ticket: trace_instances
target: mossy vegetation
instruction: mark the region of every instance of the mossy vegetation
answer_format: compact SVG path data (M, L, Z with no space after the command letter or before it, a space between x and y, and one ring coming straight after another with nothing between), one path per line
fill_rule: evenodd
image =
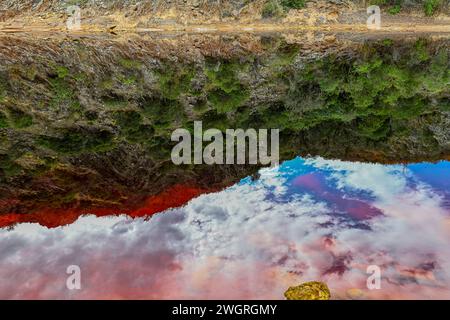
M398 12L399 14L401 10L401 6L400 4L396 4L394 5L388 10L389 14L394 15L398 14Z
M427 16L432 16L443 3L443 0L425 0L423 5L424 7L424 11Z
M206 74L208 78L207 89L207 98L218 113L225 113L236 110L236 109L244 104L249 97L249 91L240 81L238 77L238 73L243 71L246 67L246 64L242 64L236 61L222 61L209 61L208 65L206 69Z
M4 102L6 98L6 89L4 84L2 80L4 79L0 78L0 103Z
M275 18L284 16L290 9L301 9L305 7L306 1L304 0L267 0L264 5L261 13L263 18Z
M306 1L307 0L281 0L281 5L286 9L301 9L305 7Z
M224 91L219 89L214 89L216 90L211 90L208 94L208 100L214 107L219 113L226 113L231 111L236 110L236 108L240 106L246 101L248 97L248 93L245 91L233 91L228 93Z
M174 100L178 99L181 94L189 92L192 88L191 83L192 80L195 75L195 71L193 67L185 64L182 68L174 67L167 63L162 71L158 72L159 80L159 86L161 93L163 97L170 100Z
M121 133L129 142L134 143L149 143L154 133L154 130L152 126L148 124L143 124L143 118L141 114L135 111L122 111L116 113L116 121L120 129Z
M13 176L20 174L22 172L22 168L14 162L14 160L11 156L4 154L0 154L0 181L3 176L6 179Z
M261 14L263 18L275 18L280 17L284 15L284 10L282 6L278 0L270 0L266 1L262 9L262 10Z
M419 6L420 4L423 8L423 11L426 16L430 16L434 15L443 4L445 0L386 0L371 0L369 3L372 5L377 5L387 7L389 13L394 15L400 13L403 7L414 5Z
M49 80L52 93L52 97L50 102L50 106L55 109L64 108L72 108L77 109L79 105L78 101L75 97L74 91L66 79L69 77L69 69L63 66L57 66L55 69L56 76Z
M281 67L286 66L292 64L295 58L298 54L300 50L298 46L294 45L290 45L285 43L280 43L277 48L275 52L271 55L267 62L268 62L269 66L274 67Z
M415 119L434 109L441 108L449 102L445 98L448 93L449 71L449 61L448 52L443 48L437 51L426 41L422 39L408 47L395 47L392 41L381 41L363 48L364 53L358 59L351 59L329 56L327 58L304 65L303 70L293 69L289 64L279 72L281 80L285 81L287 88L282 100L268 105L249 115L241 115L263 127L274 127L293 132L312 130L318 126L327 123L334 127L342 125L363 139L375 141L385 140L393 134L393 126L402 121Z
M178 101L164 98L151 97L143 100L140 106L142 113L151 123L158 134L166 135L170 135L171 131L175 128L179 127L185 123L187 119L185 111L181 105Z
M92 130L70 129L66 129L60 136L52 136L42 135L36 139L37 144L41 146L63 154L74 154L86 152L101 152L111 149L113 142L113 134L106 130Z
M5 114L6 113L4 113L0 111L0 129L9 127L8 119L7 118Z
M15 128L19 129L26 128L32 125L33 124L33 120L32 116L18 109L10 109L9 112L9 118Z
M103 80L102 81L99 86L100 86L100 88L104 90L108 90L108 91L112 89L114 85L114 83L113 79L109 78Z
M120 59L119 60L119 65L127 69L140 69L142 65L143 64L139 61L126 58L122 58Z
M137 82L137 78L133 75L128 76L120 75L118 76L118 80L122 85L126 86L130 86L136 83Z
M121 97L114 96L112 97L103 97L102 100L103 104L109 109L122 109L127 107L129 103L129 102Z
M380 116L370 115L370 116L359 118L357 121L358 131L361 136L366 137L370 139L375 141L380 140L386 137L390 130L389 120L389 116Z
M55 70L58 78L61 79L65 79L69 74L69 69L67 67L63 66L56 66Z
M450 109L448 97L449 69L449 56L445 46L435 45L424 38L414 42L402 42L386 39L376 42L370 41L351 56L328 55L319 59L303 60L299 55L301 45L287 44L284 40L267 38L264 44L264 52L255 56L205 57L205 61L172 64L164 60L151 73L158 76L145 84L141 82L141 65L133 60L117 62L119 69L114 68L87 82L76 75L85 75L80 69L57 65L51 67L47 74L35 78L47 88L45 95L36 94L40 113L33 114L8 86L3 93L9 97L0 110L0 126L2 135L1 150L7 150L10 141L32 141L26 147L27 151L35 149L45 155L52 155L57 163L89 153L102 153L128 144L141 145L152 159L163 162L170 158L171 147L170 134L177 128L191 128L194 120L202 120L205 128L216 128L223 131L230 128L277 128L281 130L281 140L290 142L299 137L306 139L312 137L334 140L336 132L363 146L385 146L397 140L404 141L413 134L417 142L433 146L436 142L433 132L424 126L433 126L443 112ZM2 177L11 177L22 172L33 172L15 163L20 154L2 160ZM332 150L324 150L318 141L314 146L323 154L334 155ZM287 143L281 154L293 154ZM59 121L45 121L46 115ZM51 109L39 106L50 103ZM89 107L80 104L78 97ZM68 109L71 113L65 118Z

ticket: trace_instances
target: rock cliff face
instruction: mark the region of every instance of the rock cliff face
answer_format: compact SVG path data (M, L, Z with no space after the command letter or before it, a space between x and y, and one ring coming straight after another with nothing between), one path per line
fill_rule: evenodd
M101 214L113 210L138 215L137 210L148 202L160 209L178 205L201 193L220 189L256 172L258 166L174 166L169 157L174 143L169 138L175 128L192 128L194 121L202 121L204 128L280 128L281 159L309 154L350 160L394 162L443 159L449 156L449 140L448 37L438 32L424 39L394 33L388 38L372 34L331 33L315 27L332 23L365 23L366 16L355 3L348 1L307 1L304 6L291 1L277 3L286 6L278 16L262 17L267 1L7 1L0 3L0 210L6 225L22 214L62 208L74 210L75 215L88 210ZM257 28L282 28L301 21L312 28L309 32L219 33L208 34L135 32L140 29L157 28L179 30L191 24L214 26L217 30L243 24ZM67 5L76 3L83 9L83 30L78 33L66 33ZM443 4L432 21L446 22ZM167 201L167 190L172 190L175 201ZM158 205L158 195L165 199L166 207ZM147 212L156 212L147 206Z
M389 162L448 159L450 150L448 125L450 121L448 80L449 44L445 38L432 40L417 39L354 41L340 37L313 33L286 37L205 35L183 36L157 39L143 36L121 38L105 36L50 37L43 41L27 37L5 36L0 39L0 213L30 213L49 208L94 209L136 210L150 198L172 188L183 194L182 188L194 188L200 192L187 192L193 195L222 188L256 172L258 166L174 166L169 157L174 144L169 137L176 128L192 128L194 120L202 120L204 128L280 128L281 159L310 154L350 160Z

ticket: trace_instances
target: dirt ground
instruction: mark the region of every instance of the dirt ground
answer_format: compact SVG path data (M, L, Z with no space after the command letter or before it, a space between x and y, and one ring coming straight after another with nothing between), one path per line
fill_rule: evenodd
M345 5L336 5L326 1L318 0L301 10L291 10L283 16L275 19L263 19L261 15L263 1L257 0L252 2L237 13L225 18L223 12L218 12L216 8L204 8L193 11L179 10L172 8L154 12L149 10L133 8L113 10L103 10L88 8L81 10L81 29L69 31L75 34L86 34L109 33L115 35L144 32L151 33L155 32L222 33L284 32L295 31L316 31L364 33L450 33L450 16L445 13L440 13L430 17L425 17L422 11L410 11L392 15L381 11L381 30L369 30L366 22L369 15L365 8ZM15 13L8 11L0 11L0 34L20 33L53 35L57 33L65 34L69 32L67 25L69 14L64 10L58 10L45 8L41 10L26 10Z

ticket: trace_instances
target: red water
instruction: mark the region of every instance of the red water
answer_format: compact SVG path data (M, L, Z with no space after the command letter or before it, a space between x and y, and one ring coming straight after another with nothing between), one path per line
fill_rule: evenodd
M115 216L125 214L133 218L143 217L147 217L159 212L172 208L179 207L185 204L194 198L200 195L212 191L205 189L183 185L175 185L157 195L151 196L145 200L143 206L133 210L122 208L98 208L92 209L80 208L58 209L51 208L43 209L27 214L10 213L0 215L0 228L11 226L18 223L36 223L49 228L55 228L61 226L72 224L81 216L91 214L98 217L105 216Z

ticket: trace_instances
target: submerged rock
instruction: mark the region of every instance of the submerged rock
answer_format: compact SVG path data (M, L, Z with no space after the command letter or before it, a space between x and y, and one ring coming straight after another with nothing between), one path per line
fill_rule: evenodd
M363 299L365 295L363 291L357 288L351 288L346 291L346 294L348 298L354 300L358 300Z
M290 287L284 294L287 300L329 300L331 296L328 286L324 283L316 281L308 282L294 287Z

